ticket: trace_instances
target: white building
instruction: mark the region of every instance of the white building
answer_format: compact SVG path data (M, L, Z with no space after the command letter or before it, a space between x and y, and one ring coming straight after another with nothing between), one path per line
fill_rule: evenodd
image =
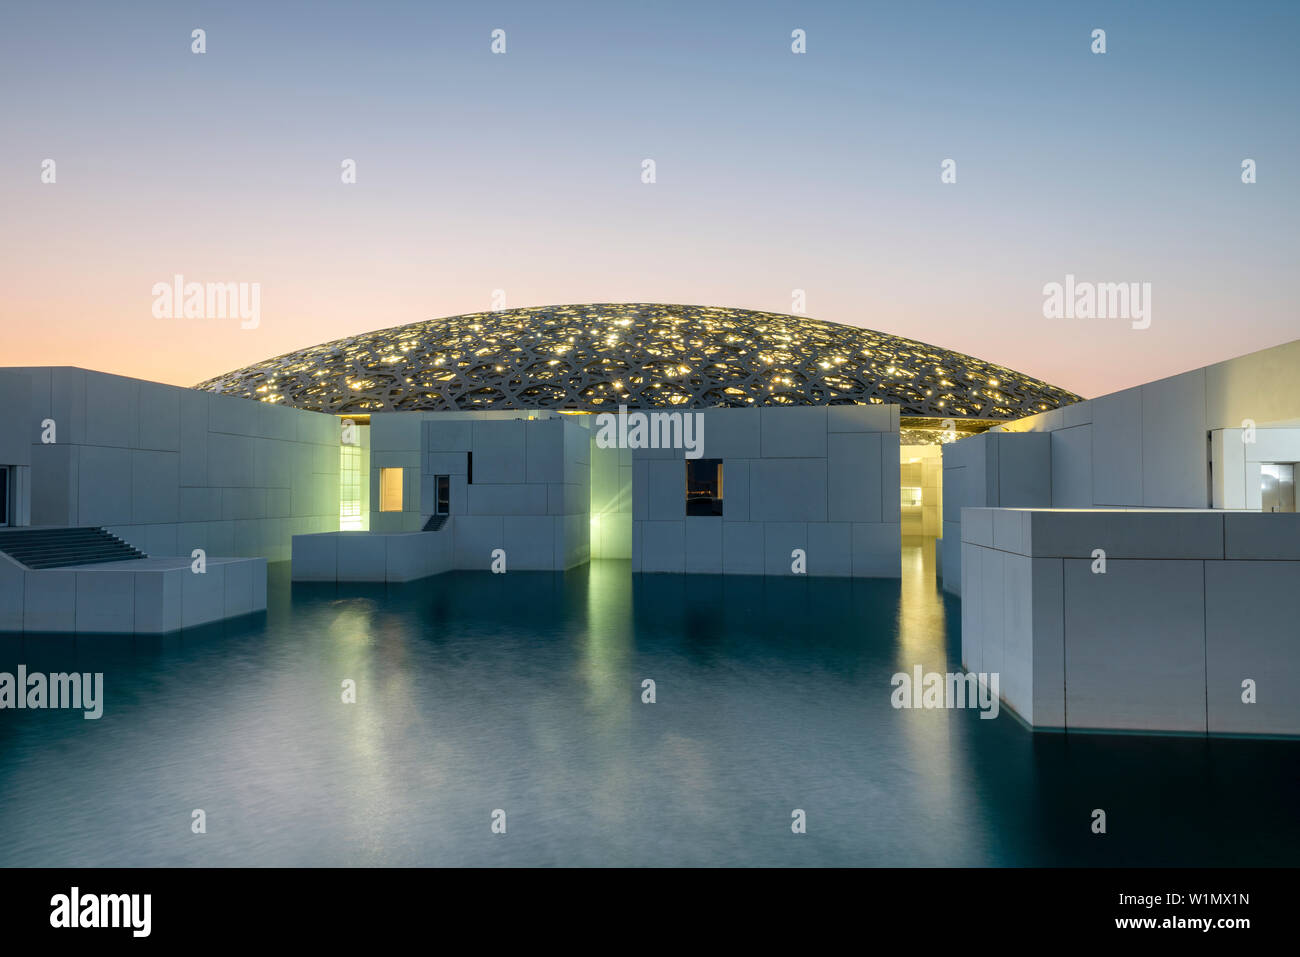
M291 559L294 580L403 582L455 569L563 572L596 558L628 560L630 573L898 578L903 538L937 545L943 589L962 598L962 660L970 672L1000 673L1002 701L1035 728L1300 735L1300 634L1300 528L1295 511L1294 466L1300 459L1300 340L1086 402L1015 372L909 340L798 317L699 307L613 304L502 311L399 327L301 351L186 389L71 368L0 369L0 589L0 632L167 632L266 608L266 562Z

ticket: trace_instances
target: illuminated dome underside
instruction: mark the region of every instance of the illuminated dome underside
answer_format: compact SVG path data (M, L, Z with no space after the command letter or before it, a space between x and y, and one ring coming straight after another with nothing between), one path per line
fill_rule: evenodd
M419 410L527 409L605 411L622 404L634 409L892 403L902 407L902 415L1012 419L1079 401L1080 397L1009 369L909 339L811 318L727 308L652 304L597 304L522 308L428 320L338 340L280 356L199 384L198 389L335 414Z

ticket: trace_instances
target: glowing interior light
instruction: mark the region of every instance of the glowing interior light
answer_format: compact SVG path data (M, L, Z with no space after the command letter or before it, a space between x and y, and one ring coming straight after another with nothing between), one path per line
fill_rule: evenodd
M331 413L473 409L594 410L613 387L620 401L635 407L794 404L895 404L904 416L951 415L1009 420L1079 401L1075 395L986 362L909 339L805 317L712 307L641 304L597 304L513 309L436 319L361 334L280 356L200 384L199 389ZM654 380L666 378L675 384L670 391Z

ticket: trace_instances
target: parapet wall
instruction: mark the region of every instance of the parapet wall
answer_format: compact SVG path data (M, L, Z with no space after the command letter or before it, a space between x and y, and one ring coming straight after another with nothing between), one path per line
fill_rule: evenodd
M1004 701L1035 728L1300 736L1300 636L1300 515L1198 510L1061 510L966 508L962 515L962 662L970 672L999 672Z

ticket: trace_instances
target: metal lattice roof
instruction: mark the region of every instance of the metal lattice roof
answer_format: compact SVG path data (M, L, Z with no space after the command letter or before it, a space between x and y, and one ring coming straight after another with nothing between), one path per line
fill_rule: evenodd
M622 405L635 408L897 403L904 415L967 418L1014 419L1079 401L1079 396L995 364L910 339L811 318L720 307L656 304L592 304L519 308L434 319L371 332L303 349L198 384L198 389L335 414L414 410L530 409L600 411Z

